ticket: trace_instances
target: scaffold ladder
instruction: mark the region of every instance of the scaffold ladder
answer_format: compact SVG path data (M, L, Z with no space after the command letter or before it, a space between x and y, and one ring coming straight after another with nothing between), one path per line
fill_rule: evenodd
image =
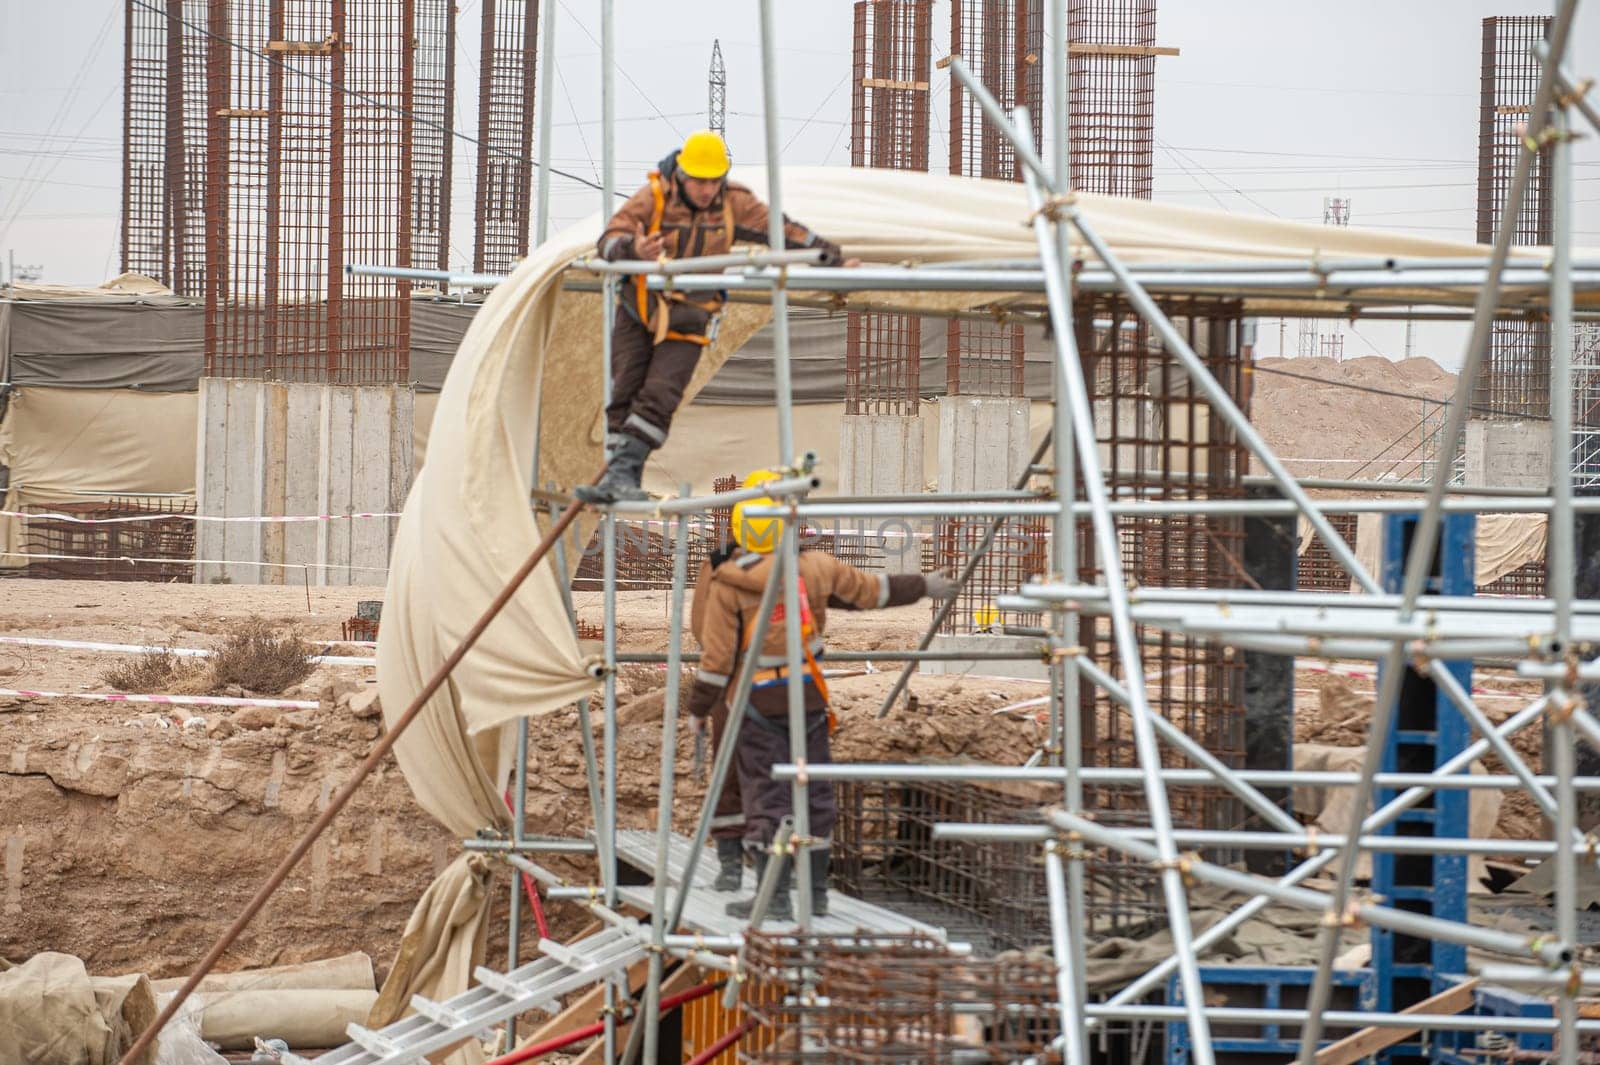
M346 1028L351 1042L317 1059L320 1065L402 1065L421 1061L427 1054L451 1047L466 1039L479 1036L494 1025L531 1008L559 1012L559 997L600 981L625 975L632 964L647 957L644 948L627 930L611 928L565 946L544 939L539 942L541 957L504 975L481 966L474 973L478 986L440 1003L417 995L410 1000L416 1013L376 1031L354 1023Z

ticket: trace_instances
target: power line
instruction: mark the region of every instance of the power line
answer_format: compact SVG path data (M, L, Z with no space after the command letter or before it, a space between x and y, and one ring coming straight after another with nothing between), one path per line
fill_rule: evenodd
M1424 402L1446 407L1450 402L1419 394L1402 392L1323 378L1282 369L1264 367L1255 363L1251 370L1256 373L1287 377L1310 382L1321 385L1393 398ZM1549 420L1533 415L1527 415L1517 412L1504 411L1485 406L1469 405L1469 410L1475 413L1503 416L1513 416L1531 420Z

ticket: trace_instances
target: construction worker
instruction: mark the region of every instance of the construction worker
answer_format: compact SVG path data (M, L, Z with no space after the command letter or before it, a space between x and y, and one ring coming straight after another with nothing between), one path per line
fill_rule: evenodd
M665 443L672 419L703 350L711 342L724 294L715 292L647 292L644 276L634 275L621 283L612 330L612 395L607 409L606 470L597 484L576 489L584 503L605 503L646 498L639 484L648 454ZM682 148L668 155L640 189L612 217L598 242L598 255L609 261L695 257L727 253L735 242L768 243L768 208L747 187L726 180L732 162L722 137L708 129L690 134ZM785 247L822 249L824 265L844 265L839 248L796 222L785 219Z
M727 775L715 805L711 828L720 870L714 881L714 890L726 892L737 891L741 885L743 873L743 840L745 823L736 769ZM700 566L691 603L690 630L697 642L704 642L704 616L711 578L716 569L738 552L737 542L729 541L710 553ZM712 755L721 748L728 718L727 699L718 697L709 711ZM691 720L703 737L706 715L691 716Z
M819 551L802 551L798 557L802 643L807 662L797 679L786 675L786 635L782 598L771 619L756 661L750 697L739 732L735 757L745 825L743 841L760 877L764 871L779 822L792 814L791 785L771 779L773 765L791 760L787 687L792 678L804 686L808 765L830 761L828 691L821 669L828 608L873 609L910 604L926 596L943 599L952 593L952 582L942 576L868 574ZM773 504L763 498L734 506L731 529L738 548L711 570L708 581L697 587L690 613L698 618L702 655L687 707L695 729L704 730L707 717L727 699L755 629L760 600L783 535L784 519L746 516L746 507ZM808 788L813 915L827 913L828 841L838 814L832 784L818 781ZM768 915L781 920L793 918L789 892L791 871L786 862ZM754 487L778 478L778 473L762 470L745 478L744 487ZM747 919L754 899L729 902L727 913Z

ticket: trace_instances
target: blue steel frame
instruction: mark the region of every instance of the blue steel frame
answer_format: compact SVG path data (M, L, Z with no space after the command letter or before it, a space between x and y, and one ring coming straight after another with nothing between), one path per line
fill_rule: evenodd
M1475 991L1473 1008L1470 1012L1472 1016L1519 1018L1554 1018L1554 1008L1549 1000L1535 997L1507 988L1492 986L1479 986ZM1439 1065L1483 1065L1492 1059L1470 1051L1495 1049L1482 1046L1486 1032L1442 1031L1435 1033L1433 1061ZM1555 1039L1552 1033L1522 1033L1517 1035L1501 1034L1497 1041L1502 1044L1500 1049L1550 1053L1554 1051ZM1439 976L1439 991L1468 978L1464 974Z
M1209 996L1219 996L1222 1005L1244 1006L1269 1009L1304 1008L1316 970L1308 966L1256 966L1202 965L1198 973ZM1212 1046L1217 1056L1233 1062L1260 1057L1262 1062L1277 1065L1294 1058L1300 1048L1298 1025L1285 1037L1282 1024L1251 1026L1252 1037L1231 1036L1225 1023L1212 1024ZM1373 1010L1376 997L1374 975L1371 969L1338 971L1332 975L1336 995L1334 1009ZM1167 1029L1166 1065L1190 1065L1191 1044L1187 1022L1173 1022ZM1182 1004L1182 992L1176 974L1168 980L1167 1002L1172 1005ZM1337 994L1339 988L1354 988L1354 1001L1344 1000ZM1331 1036L1321 1041L1324 1046L1334 1041Z
M1469 723L1430 678L1409 670L1403 680L1393 730L1384 740L1382 772L1432 772L1470 744L1472 737ZM1373 928L1371 964L1376 978L1377 1011L1400 1011L1432 995L1445 974L1463 973L1467 969L1466 947ZM1373 890L1390 905L1452 921L1467 921L1467 857L1463 855L1403 855L1373 854ZM1475 594L1475 516L1464 514L1444 517L1441 541L1423 594L1462 596ZM1383 831L1385 835L1456 838L1469 837L1469 791L1439 791ZM1407 551L1418 519L1416 514L1386 515L1383 525L1381 578L1386 592L1400 592ZM1378 1055L1380 1063L1414 1060L1430 1055L1430 1036L1424 1032ZM1446 662L1446 667L1465 689L1471 690L1471 662ZM1381 806L1396 798L1396 790L1378 789L1375 805Z

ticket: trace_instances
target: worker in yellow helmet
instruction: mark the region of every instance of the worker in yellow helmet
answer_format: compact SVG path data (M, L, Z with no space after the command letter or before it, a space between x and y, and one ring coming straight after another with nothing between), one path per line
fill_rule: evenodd
M772 765L789 761L788 686L792 679L804 686L808 765L829 762L828 690L820 667L829 609L861 610L906 605L927 596L942 599L952 594L952 582L940 575L893 575L863 572L819 550L799 553L801 643L805 660L795 678L787 673L785 616L781 597L757 654L751 692L739 732L735 760L743 822L743 844L761 876L778 824L793 812L791 785L772 780ZM697 732L730 712L726 703L753 638L761 597L785 533L785 519L750 515L747 509L773 505L766 497L734 506L731 543L703 566L691 605L691 627L703 649L687 708ZM827 913L828 841L838 815L831 783L813 780L808 789L811 840L807 844L814 888L813 914ZM719 890L735 890L741 878L740 853L719 840ZM768 915L785 921L794 915L789 895L791 870L785 865ZM745 478L745 488L776 480L780 474L762 469ZM727 905L728 914L748 919L752 900L737 900ZM720 744L722 728L717 727L713 739Z
M723 298L718 292L648 292L642 275L633 275L621 284L612 329L612 395L607 410L607 469L598 484L577 489L582 501L601 504L645 497L639 483L648 454L665 443L673 417L702 352L711 341ZM707 129L690 134L682 147L664 158L648 180L611 218L597 244L600 256L609 261L695 257L727 253L736 242L767 244L769 208L744 186L727 180L732 161L722 136ZM826 265L841 265L840 248L788 218L783 229L787 248L821 248Z

